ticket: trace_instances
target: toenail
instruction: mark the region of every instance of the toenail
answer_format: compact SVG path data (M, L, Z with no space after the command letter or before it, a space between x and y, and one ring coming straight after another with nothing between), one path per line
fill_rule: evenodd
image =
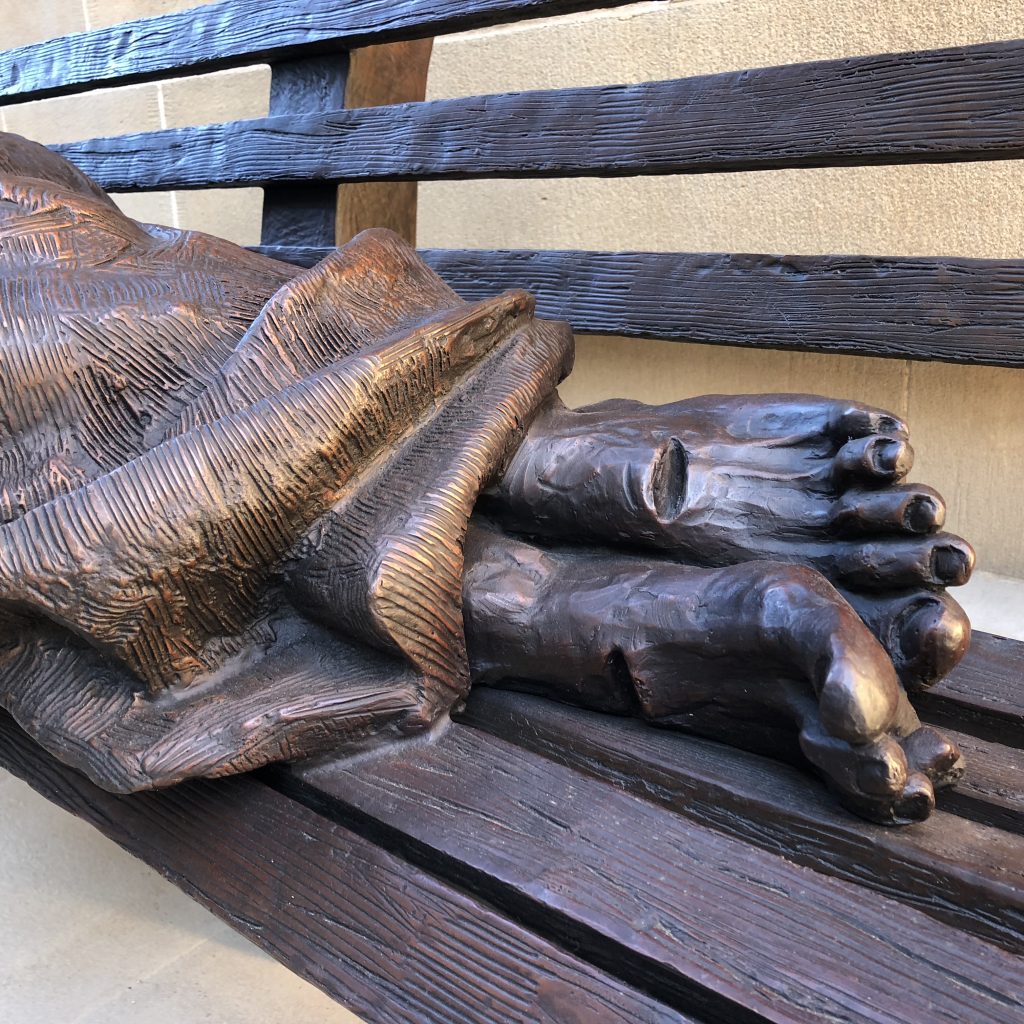
M922 821L928 818L935 806L934 792L931 783L923 773L914 772L908 779L902 795L895 805L894 810L897 821Z
M933 581L944 585L959 585L965 583L969 574L969 559L966 553L957 547L949 546L945 546L934 549L931 560L931 572Z
M892 474L897 470L904 447L901 442L889 439L882 439L875 442L872 447L871 458L874 469L879 473Z
M903 526L906 531L914 533L926 533L941 525L941 509L939 503L929 496L922 495L914 498L906 506L903 517Z

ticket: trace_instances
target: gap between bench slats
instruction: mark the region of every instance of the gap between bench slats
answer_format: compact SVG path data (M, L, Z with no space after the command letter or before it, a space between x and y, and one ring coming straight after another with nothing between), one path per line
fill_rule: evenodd
M1024 1020L1024 960L911 908L846 881L829 877L739 841L477 729L455 725L435 743L350 764L335 763L278 773L288 793L343 821L355 821L408 858L479 893L527 925L580 951L591 962L626 977L680 1010L731 1023L760 1016L775 1021L895 1020L981 1024Z
M456 291L472 301L512 288L525 288L537 297L539 316L569 321L577 332L687 342L1019 367L1024 367L1024 263L1018 260L887 257L502 250L494 251L426 249L420 254ZM266 255L303 267L313 266L333 250L322 247L253 247Z
M260 0L225 0L200 7L67 36L0 52L0 97L9 102L75 93L102 86L120 85L151 79L203 73L218 69L354 48L401 39L429 37L518 20L621 5L632 0L344 0L291 0L284 6Z
M375 1024L445 1022L548 1024L612 1022L623 1024L686 1024L688 1018L614 980L469 897L249 777L186 785L159 793L120 797L103 792L37 747L8 717L0 712L0 763L54 802L81 817L154 868L285 965Z
M481 96L175 129L54 146L111 192L240 185L285 181L637 175L1012 158L1024 155L1024 110L1017 98L1024 87L1024 40L950 49L783 66L661 82Z
M942 921L995 942L1016 953L1024 953L1024 838L943 813L946 802L940 794L940 810L928 822L902 830L870 825L842 810L819 782L801 770L708 740L655 729L641 722L565 707L542 699L508 692L476 690L460 721L691 818L698 823L830 875L858 883L909 904ZM1003 790L1003 801L994 809L995 817L1011 815L1024 801L1019 751L1001 747L984 751L968 748L970 772L979 778L973 795L981 815L990 789Z

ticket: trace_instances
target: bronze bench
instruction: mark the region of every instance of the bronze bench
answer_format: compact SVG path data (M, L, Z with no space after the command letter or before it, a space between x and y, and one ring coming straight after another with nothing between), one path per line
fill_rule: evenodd
M797 770L707 741L507 693L475 692L454 727L435 744L358 762L286 768L131 797L110 796L40 750L3 715L0 763L144 859L260 946L370 1021L1024 1021L1024 643L976 633L971 653L949 679L914 700L924 719L952 731L969 758L970 772L926 823L895 831L849 817ZM1015 100L1024 41L807 64L624 87L586 88L345 110L347 50L616 3L579 0L302 1L281 9L251 0L223 0L210 6L0 53L0 97L7 103L268 60L273 68L270 118L57 146L107 190L130 191L252 185L264 187L263 252L310 266L334 243L336 184L481 177L696 173L767 168L998 159L1024 156L1024 115ZM833 256L433 250L424 255L468 299L522 286L538 295L540 313L603 334L1018 367L1024 365L1024 263L1018 260ZM753 104L763 113L754 125L739 116Z

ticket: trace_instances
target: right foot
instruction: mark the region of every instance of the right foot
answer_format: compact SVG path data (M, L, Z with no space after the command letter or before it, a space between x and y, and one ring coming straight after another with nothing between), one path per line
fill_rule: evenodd
M512 530L568 543L609 542L657 550L691 564L721 566L759 559L806 565L819 570L849 598L890 654L905 685L912 689L931 685L954 667L966 650L970 631L965 614L941 589L965 583L974 565L974 550L957 536L937 532L945 519L945 503L931 487L902 483L913 461L905 427L895 416L863 405L804 395L707 396L657 408L630 401L611 401L573 412L555 402L538 418L505 474L489 495L488 510Z
M898 681L889 657L853 610L818 572L799 566L753 562L723 569L703 569L584 551L546 552L486 528L469 538L464 593L473 680L494 685L510 685L604 710L635 710L654 724L686 729L777 756L792 757L794 742L850 809L872 820L889 824L919 820L931 813L936 788L953 783L962 770L957 746L930 727L922 726Z

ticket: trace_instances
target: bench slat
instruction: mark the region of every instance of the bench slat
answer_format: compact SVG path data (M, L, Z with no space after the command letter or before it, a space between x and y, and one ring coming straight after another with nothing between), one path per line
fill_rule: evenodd
M1024 367L1024 262L1013 260L847 256L501 250L497 251L427 249L420 254L457 291L471 301L519 286L537 296L539 316L569 321L578 333L608 334L662 340L1016 367ZM313 266L332 250L324 247L262 246L257 251L297 266Z
M264 191L261 231L261 239L264 245L285 245L297 241L322 246L333 246L336 235L337 186L330 182L316 182L300 189L283 186L269 186ZM327 55L281 61L272 65L269 110L272 115L291 115L344 107L350 56L346 53L333 53Z
M958 743L967 760L968 771L958 785L940 796L940 804L943 808L966 818L1024 836L1024 751L987 741L947 727L945 732ZM1024 854L1020 862L1024 865Z
M537 294L540 315L570 321L577 331L669 340L1007 366L1024 366L1024 262L1017 260L784 255L427 250L424 258L458 291L471 299L518 286Z
M687 173L796 167L1001 159L1024 156L1024 40L958 48L784 66L661 82L483 96L178 129L72 143L55 147L110 191L254 185L277 181L476 178L494 176L532 177Z
M901 900L950 925L995 942L1018 954L1024 953L1024 839L943 813L947 801L940 795L940 809L928 822L910 829L893 829L864 823L841 809L821 785L801 771L712 741L651 728L644 723L585 711L516 693L475 690L461 721L681 814L705 826L830 875L864 885L888 897ZM1018 753L1002 746L982 753L974 745L968 749L976 805L985 800L996 776L1018 786L1017 800L1024 800L1024 788L1000 767ZM1005 813L1012 793L995 810Z
M474 889L542 934L555 934L602 968L639 981L643 988L679 1009L714 1020L738 1022L764 1018L776 1021L894 1020L939 1022L1024 1020L1024 960L860 886L823 875L706 828L627 793L470 727L454 726L434 744L358 762L296 769L288 793L346 821L354 814L420 864Z
M934 687L914 697L914 703L923 717L934 723L969 732L983 739L1024 749L1024 643L975 630L968 655L950 675Z
M495 1021L550 1024L573 1021L630 1024L685 1024L690 1019L618 982L469 897L380 849L368 840L290 800L249 776L128 797L108 795L44 753L6 715L0 714L0 763L51 800L88 821L118 844L145 861L285 965L371 1021L416 1024L462 1021L491 1024Z
M21 101L146 80L209 72L217 69L347 49L400 39L441 35L506 22L585 10L619 6L633 0L344 0L289 0L286 17L279 5L261 0L221 0L215 3L154 18L141 19L0 52L0 99Z

